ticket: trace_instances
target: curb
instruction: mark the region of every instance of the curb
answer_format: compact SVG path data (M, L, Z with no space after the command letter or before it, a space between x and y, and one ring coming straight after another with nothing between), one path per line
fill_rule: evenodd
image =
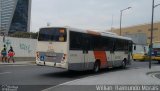
M160 71L152 71L154 72L149 72L145 74L155 79L160 80L160 78L158 77L156 77L156 75L160 75Z
M160 73L160 71L153 71L151 72L147 72L146 75L149 75L155 73Z
M32 62L22 62L18 63L20 62L10 63L0 63L0 65L23 65L30 64L28 65L32 64L30 65L35 64L37 64L33 61L34 62L30 61Z

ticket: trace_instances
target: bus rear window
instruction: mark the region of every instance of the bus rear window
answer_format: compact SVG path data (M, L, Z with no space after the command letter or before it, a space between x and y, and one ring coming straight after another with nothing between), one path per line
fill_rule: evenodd
M61 42L65 42L67 38L66 29L64 28L42 28L41 30L40 28L39 34L38 41L50 41Z

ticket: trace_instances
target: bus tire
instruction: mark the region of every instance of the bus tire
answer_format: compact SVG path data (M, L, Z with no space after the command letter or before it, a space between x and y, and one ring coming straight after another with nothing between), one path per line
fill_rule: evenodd
M125 58L122 62L121 67L123 69L127 68L126 67L126 60Z
M160 61L158 59L158 64L160 64Z
M98 61L96 61L94 65L93 72L97 73L98 71L99 73L100 67L100 62Z

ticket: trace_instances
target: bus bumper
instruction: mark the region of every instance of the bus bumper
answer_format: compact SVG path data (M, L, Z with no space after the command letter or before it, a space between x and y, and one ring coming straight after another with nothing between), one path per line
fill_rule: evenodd
M40 61L36 60L36 64L42 66L46 65L45 64L45 62L44 61Z
M36 60L36 64L42 66L46 66L59 68L63 68L67 69L68 68L67 63L62 63L50 62L40 61Z
M50 62L45 62L45 66L55 67L58 68L62 68L67 69L67 64L66 63L62 63Z

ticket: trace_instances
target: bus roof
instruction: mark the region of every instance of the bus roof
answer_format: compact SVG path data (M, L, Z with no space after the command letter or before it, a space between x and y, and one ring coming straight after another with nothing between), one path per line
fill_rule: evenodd
M132 40L132 38L121 36L117 35L116 33L110 32L99 32L91 30L87 30L74 28L67 26L63 27L43 27L46 28L65 28L69 30L69 31L73 31L78 32L85 33L93 35L101 36L105 36L115 38L128 40ZM42 27L41 29L43 29Z
M121 36L117 35L116 33L110 32L100 32L89 30L83 30L69 27L68 29L71 31L79 32L84 33L86 33L94 35L105 36L115 38L128 40L132 40L132 38Z

